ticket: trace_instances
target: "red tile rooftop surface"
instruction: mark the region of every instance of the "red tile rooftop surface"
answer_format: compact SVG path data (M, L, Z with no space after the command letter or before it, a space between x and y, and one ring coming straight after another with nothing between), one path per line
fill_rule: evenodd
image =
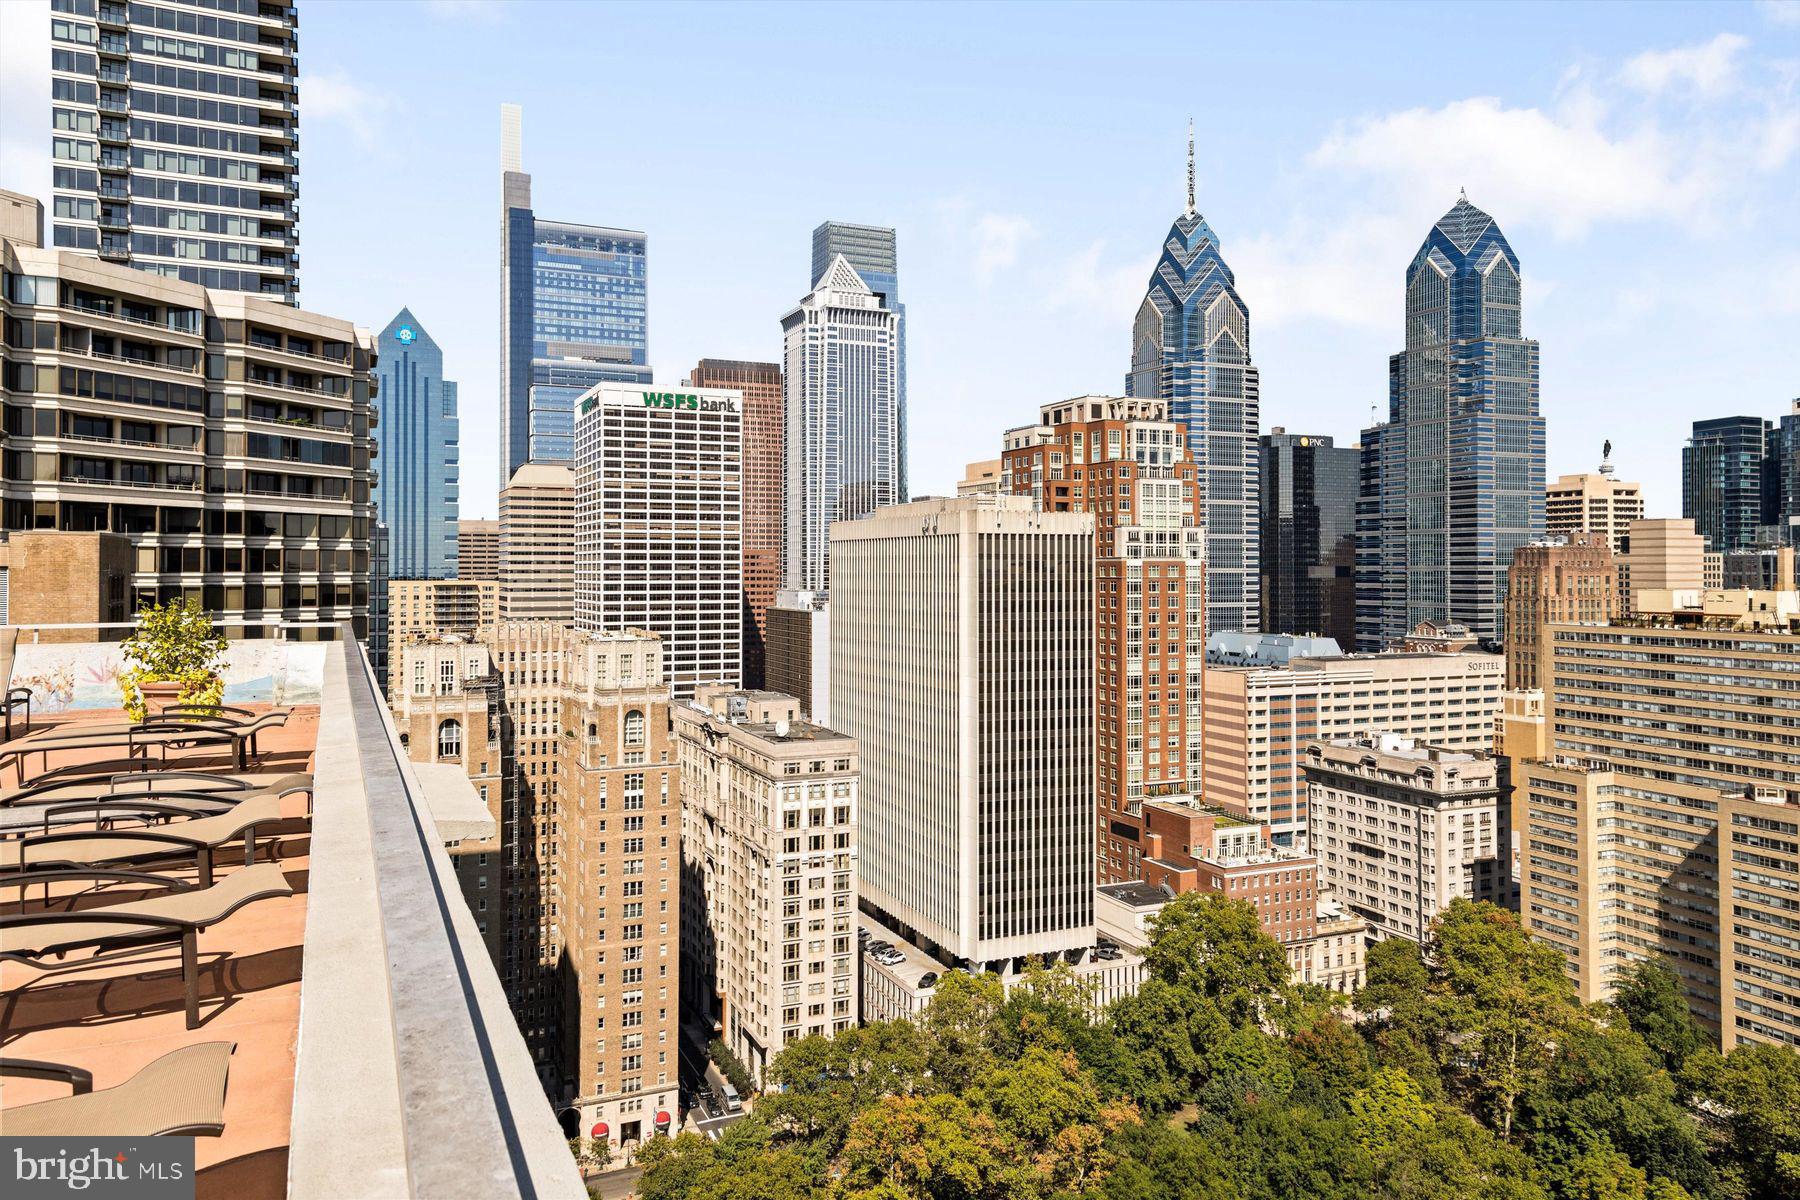
M284 821L259 837L258 862L269 847L295 894L249 904L199 935L200 1028L186 1029L178 951L156 946L105 965L84 965L88 950L72 951L66 965L46 971L15 962L0 963L0 1054L59 1063L91 1070L95 1091L121 1084L149 1062L184 1045L221 1040L235 1042L227 1084L222 1137L195 1139L198 1197L243 1200L285 1196L310 859L304 795L284 800ZM270 776L312 770L318 722L317 706L301 706L280 729L263 733L250 772ZM170 751L168 767L238 774L226 745ZM67 1085L5 1078L0 1081L0 1109L68 1094ZM57 755L52 772L120 757L103 749ZM34 727L125 720L117 710L55 717L34 723ZM242 864L241 846L220 853L215 869L221 879ZM51 907L90 907L92 893L78 902L52 889ZM4 912L18 912L22 888L0 889ZM158 873L193 880L192 865L158 868ZM26 900L28 909L43 906L42 889L32 888ZM7 769L0 798L18 789L13 772ZM268 705L245 705L261 713Z

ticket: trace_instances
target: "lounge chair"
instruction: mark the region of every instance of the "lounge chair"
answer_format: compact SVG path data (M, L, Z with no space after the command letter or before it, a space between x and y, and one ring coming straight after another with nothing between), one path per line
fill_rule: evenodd
M32 692L30 687L9 687L0 701L0 710L4 715L4 736L0 741L10 741L13 736L14 711L22 709L24 714L24 731L28 734L31 729L32 707Z
M256 828L281 821L281 795L265 791L213 816L194 817L182 807L143 800L118 802L102 800L71 807L94 812L97 820L119 815L143 817L186 815L192 819L145 827L48 832L0 842L0 870L36 869L54 865L72 867L130 863L145 864L176 857L193 858L201 888L213 886L213 851L242 838L245 866L254 865Z
M9 1137L31 1136L77 1138L173 1136L219 1136L224 1129L223 1112L230 1058L235 1046L230 1042L209 1042L181 1047L149 1063L121 1085L94 1092L91 1073L80 1068L21 1059L0 1059L0 1075L66 1082L73 1087L73 1095L8 1108L0 1116L0 1125Z
M46 771L52 751L125 748L127 759L147 758L150 747L167 749L214 743L231 743L239 771L247 769L249 755L256 753L259 732L282 727L291 715L292 709L276 709L244 722L228 715L173 717L156 716L139 723L100 722L61 726L37 732L0 745L0 764L10 760L15 766L21 786L26 783L26 764L31 754L38 754Z
M0 794L0 809L57 804L74 801L181 794L219 794L223 796L260 791L279 783L286 787L310 787L311 776L302 772L273 777L186 770L119 771L117 762L108 762L91 772L69 767L35 784Z
M176 889L167 894L79 911L0 914L0 960L14 960L44 971L64 969L62 964L46 961L74 949L93 948L92 962L112 960L149 945L179 944L188 1029L199 1027L198 933L250 903L293 894L278 864L246 865L211 887L197 888L160 875L89 868L17 871L0 874L0 885L25 886L86 880L148 883Z

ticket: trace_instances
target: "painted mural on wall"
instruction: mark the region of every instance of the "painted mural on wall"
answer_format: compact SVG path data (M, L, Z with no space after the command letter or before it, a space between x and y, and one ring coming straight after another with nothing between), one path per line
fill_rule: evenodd
M118 676L124 661L117 643L63 645L18 644L8 687L30 687L35 711L47 713L122 707ZM326 645L319 643L293 643L277 641L231 641L226 652L224 704L258 703L291 704L318 703L321 694Z

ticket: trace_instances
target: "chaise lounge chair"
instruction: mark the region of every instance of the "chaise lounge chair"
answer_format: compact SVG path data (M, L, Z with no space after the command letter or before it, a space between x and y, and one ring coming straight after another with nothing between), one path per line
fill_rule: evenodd
M0 960L14 960L43 971L63 970L63 964L46 961L73 949L92 948L95 954L85 962L99 962L125 956L144 946L179 943L188 1029L199 1027L198 933L251 903L293 894L278 864L246 865L211 887L199 888L155 874L86 868L16 871L0 874L0 886L24 886L87 880L149 883L176 889L168 894L101 907L67 912L47 911L0 915Z
M255 838L257 827L282 821L280 793L261 792L216 815L197 817L181 806L141 800L118 802L103 800L69 806L102 819L112 816L185 816L191 819L144 827L121 829L91 829L37 834L0 842L0 869L11 871L59 866L72 867L130 863L142 865L178 857L193 858L201 888L213 885L213 853L220 847L242 838L245 866L255 865ZM46 826L54 816L54 809L46 812Z
M0 1113L0 1125L9 1137L52 1137L75 1138L173 1136L219 1136L224 1129L223 1112L230 1058L235 1046L230 1042L211 1042L181 1047L151 1062L125 1082L111 1088L93 1092L91 1073L78 1068L20 1059L0 1059L0 1075L67 1082L74 1088L72 1095L9 1108Z
M50 753L69 750L124 749L128 759L147 757L151 747L167 749L207 744L231 743L238 770L247 770L248 756L255 753L259 732L284 726L293 710L276 709L246 721L227 714L219 715L157 716L138 723L99 722L46 729L0 745L0 763L13 762L21 785L27 783L26 766L30 755L39 754L42 768L48 770Z

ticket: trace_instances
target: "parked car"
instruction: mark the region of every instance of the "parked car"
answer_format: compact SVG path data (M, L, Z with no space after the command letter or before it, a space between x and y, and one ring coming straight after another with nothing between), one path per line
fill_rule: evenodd
M725 1111L733 1114L743 1112L743 1106L741 1098L733 1085L728 1082L722 1088Z
M917 987L922 990L929 989L935 987L939 977L937 972L927 972L920 977Z

